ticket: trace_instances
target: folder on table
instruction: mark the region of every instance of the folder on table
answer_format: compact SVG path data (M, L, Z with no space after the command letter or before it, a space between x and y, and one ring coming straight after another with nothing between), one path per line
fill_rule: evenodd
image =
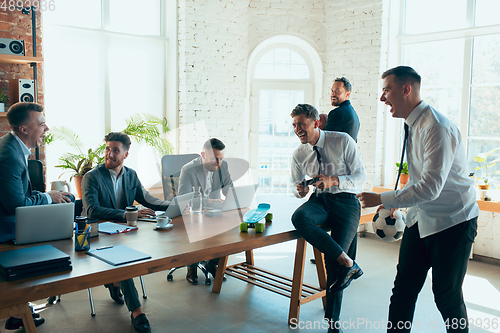
M70 270L72 269L70 256L50 245L38 246L7 251L0 253L0 276L6 280L9 281L57 272Z
M125 233L131 231L137 230L138 228L137 227L120 224L111 222L102 222L104 223L99 223L98 227L98 231L102 233L111 234Z
M115 266L123 264L142 260L151 258L151 256L141 252L135 250L124 245L119 245L108 248L100 249L92 249L86 253L108 263Z

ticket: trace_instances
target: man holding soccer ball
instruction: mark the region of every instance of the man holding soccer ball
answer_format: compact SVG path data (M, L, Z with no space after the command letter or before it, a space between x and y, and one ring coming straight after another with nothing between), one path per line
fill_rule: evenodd
M468 177L467 157L459 129L450 120L420 99L420 76L412 67L398 66L383 73L383 90L380 100L390 107L390 112L394 118L403 118L409 134L406 144L408 166L410 175L409 182L403 189L380 194L363 192L357 195L363 207L375 207L390 209L409 207L406 219L406 227L401 245L397 270L389 311L388 332L410 332L408 326L401 323L412 322L418 295L424 284L428 271L432 267L432 279L435 301L447 328L447 332L468 332L467 312L462 293L462 286L468 263L468 259L476 233L479 211L472 179Z

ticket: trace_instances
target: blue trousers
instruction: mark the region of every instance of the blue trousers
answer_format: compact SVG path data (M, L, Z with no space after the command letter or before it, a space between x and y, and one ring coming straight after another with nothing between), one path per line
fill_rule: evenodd
M299 231L305 240L324 254L325 263L327 274L327 287L336 282L338 271L340 266L336 260L344 251L353 259L355 259L357 243L357 229L359 222L361 210L359 201L354 194L346 193L331 194L327 193L317 194L313 193L307 202L300 206L294 213L292 217L292 222L297 230ZM331 293L327 290L325 314L325 318L334 321L339 321L340 315L343 292L341 291ZM325 223L331 230L331 234L318 226Z

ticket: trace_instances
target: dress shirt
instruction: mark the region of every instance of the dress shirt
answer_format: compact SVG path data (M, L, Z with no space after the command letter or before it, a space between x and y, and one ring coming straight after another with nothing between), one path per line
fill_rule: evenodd
M406 219L406 224L409 228L419 221L419 232L421 238L431 235L478 216L479 212L473 181L468 175L468 166L466 154L459 129L446 117L422 101L411 113L405 122L409 127L409 135L407 143L407 160L410 177L406 186L400 190L381 193L381 201L386 209L409 207Z
M319 130L320 136L316 145L322 157L322 174L326 176L337 176L339 179L339 186L334 185L324 190L316 189L317 192L326 192L334 194L343 192L355 194L361 192L362 186L365 182L367 177L361 157L355 142L348 134L340 132L326 131ZM308 143L299 145L293 154L291 175L294 186L301 182L306 175L312 178L318 175L319 166L316 153L312 145ZM294 192L297 195L295 187Z
M25 159L27 169L28 167L28 158L31 154L31 151L17 135L12 131L11 132L11 133L16 139L19 143L23 152ZM50 195L47 193L42 193L47 197L48 203L48 204L52 204L52 200Z

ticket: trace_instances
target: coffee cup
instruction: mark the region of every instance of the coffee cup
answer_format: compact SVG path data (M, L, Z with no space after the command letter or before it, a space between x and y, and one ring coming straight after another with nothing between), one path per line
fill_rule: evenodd
M126 209L126 217L127 225L132 226L136 226L138 217L138 211L137 207L133 206L127 206Z
M169 223L170 223L171 219L169 217L165 216L158 216L157 219L157 226L160 228L166 228Z

